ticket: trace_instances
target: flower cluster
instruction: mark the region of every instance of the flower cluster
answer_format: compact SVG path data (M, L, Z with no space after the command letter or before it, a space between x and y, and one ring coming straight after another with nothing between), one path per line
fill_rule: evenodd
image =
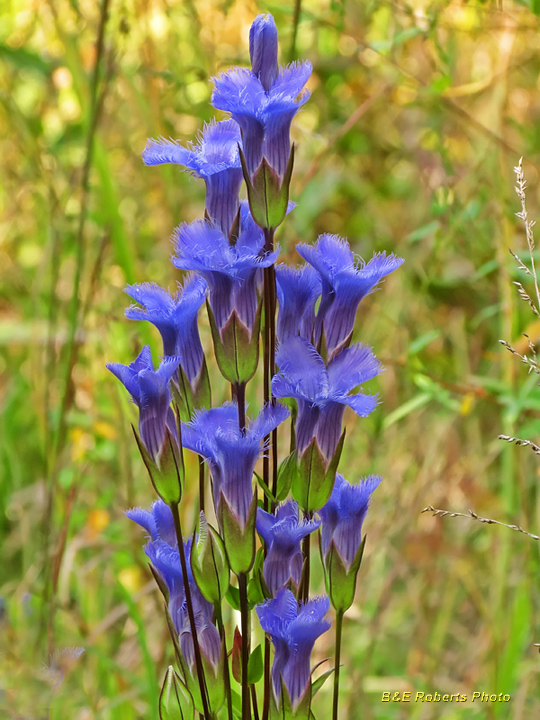
M173 266L188 273L174 294L150 282L125 288L135 304L125 310L128 319L149 321L160 333L164 357L156 371L148 346L129 366L111 362L107 367L123 383L139 412L137 444L159 497L148 512L137 508L126 514L148 534L145 552L167 603L169 625L182 677L169 667L160 701L161 717L192 717L194 710L213 720L225 704L229 720L234 716L233 678L241 685L241 718L259 716L251 650L250 611L255 605L260 625L275 648L271 668L266 654L261 718L268 720L270 714L306 720L312 717L311 655L317 638L331 627L327 615L331 605L336 613L336 685L337 694L342 619L353 600L365 539L361 533L370 498L381 479L373 476L353 486L337 473L345 436L342 426L346 408L366 418L378 405L378 397L360 389L382 370L370 347L351 341L360 301L403 261L393 255L376 254L367 262L357 260L345 238L322 234L314 244L297 244L303 266L276 265L279 253L274 234L294 205L288 200L295 153L290 138L291 121L310 96L305 87L313 70L309 61L279 67L277 30L272 15L259 15L252 24L249 40L251 68L232 68L213 79L212 105L231 117L206 124L196 142L185 144L161 138L149 141L142 155L146 165L177 164L206 182L205 217L178 226L173 233ZM180 508L185 482L184 449L199 456L199 523L190 539L184 540ZM199 334L199 312L206 305L217 367L230 386L233 400L213 408L207 362ZM327 596L310 599L311 536L319 533ZM225 599L241 612L241 633L236 629L230 667L221 605ZM264 395L259 412L247 418L246 387L262 364ZM279 464L277 437L290 417L290 455ZM217 527L208 524L205 513L205 494L210 490ZM239 198L244 182L248 201ZM229 588L231 569L237 585Z

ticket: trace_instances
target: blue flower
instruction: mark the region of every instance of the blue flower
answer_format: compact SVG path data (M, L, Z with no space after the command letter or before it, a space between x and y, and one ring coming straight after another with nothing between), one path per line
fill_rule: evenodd
M315 640L330 628L331 623L323 619L329 609L329 601L327 597L316 598L299 606L294 595L289 589L281 589L273 600L268 601L257 607L257 612L261 626L271 637L274 646L275 654L272 670L273 689L278 707L281 693L281 678L282 678L294 708L298 705L309 686L311 670L310 660Z
M188 224L183 224L176 229L173 236L177 255L171 260L177 268L196 271L207 280L210 291L210 304L220 333L234 311L250 334L255 322L258 301L257 290L262 278L261 269L274 264L280 249L264 254L264 234L253 221L246 203L241 203L239 234L236 244L232 245L218 226L205 220L198 220Z
M179 285L177 294L172 296L168 291L153 283L149 283L127 286L124 291L144 308L133 305L124 312L127 318L135 320L146 320L152 323L159 331L162 337L165 356L178 355L181 359L180 363L190 382L194 382L198 378L204 359L197 321L199 308L203 303L207 294L207 285L204 279L193 275L188 277L183 287Z
M303 563L303 557L300 545L303 538L320 527L320 521L316 520L299 522L298 504L293 501L289 501L277 508L275 516L259 508L257 512L256 527L265 542L268 552L264 562L263 574L270 592L274 595L291 581L297 589L300 581Z
M265 448L263 441L267 435L289 416L289 410L280 404L263 408L255 420L242 433L238 424L238 409L236 403L225 403L223 406L196 413L192 422L182 426L182 440L185 447L203 456L208 461L212 475L214 503L217 511L221 495L244 528L253 497L252 478L257 460Z
M345 406L350 406L361 418L369 415L377 404L377 396L359 394L349 394L354 388L376 376L382 368L369 347L357 344L337 355L327 366L312 344L300 337L291 337L280 345L276 354L276 363L281 371L273 377L271 385L273 396L279 398L296 398L298 403L298 414L295 427L297 450L300 456L314 438L328 463L334 455L341 433L342 420Z
M165 357L158 369L154 370L151 354L150 347L145 346L135 361L128 366L118 363L110 363L105 366L122 382L130 394L133 401L139 408L139 431L141 439L152 458L156 459L164 443L166 426L176 439L177 437L175 416L170 406L171 400L169 385L172 375L176 372L181 360L180 356Z
M194 651L193 640L187 607L183 576L171 509L163 501L157 500L148 511L137 508L126 512L127 516L146 530L151 537L143 550L169 590L169 613L179 636L180 647L191 673L194 666ZM218 631L212 621L214 607L202 595L196 585L191 572L190 557L192 540L184 542L189 583L195 618L195 624L201 651L216 670L220 659L221 642Z
M321 292L321 283L317 272L309 265L304 265L297 268L282 264L276 267L276 283L279 308L277 323L277 338L281 342L292 336L298 335L311 342L315 319L315 303Z
M284 175L290 155L290 127L292 120L299 109L309 99L309 93L303 89L312 72L312 65L308 62L291 64L284 68L277 68L277 34L271 16L260 16L255 20L250 33L250 52L253 71L243 68L234 68L213 79L215 87L212 97L212 103L216 108L230 113L241 129L244 152L250 176L255 172L264 156L280 177Z
M198 139L198 144L188 143L187 149L177 142L161 138L157 140L149 140L143 154L143 159L146 165L153 165L169 163L179 164L192 171L196 176L204 179L206 184L206 210L209 216L222 230L228 236L239 207L238 195L243 178L237 145L242 141L238 125L232 119L220 122L213 122L206 124Z
M335 354L349 343L354 324L356 312L360 301L375 288L382 278L400 266L404 260L392 254L388 256L384 253L377 254L366 264L362 259L357 264L347 241L334 235L324 234L319 237L315 245L297 244L297 252L318 271L322 282L322 296L316 324L315 344L317 345L323 328L329 355Z
M330 545L334 544L347 570L349 570L351 566L362 541L362 527L370 502L371 495L381 482L381 478L377 476L370 476L358 484L353 485L348 483L341 474L337 474L333 491L328 503L319 512L322 522L322 546L323 556L327 555Z

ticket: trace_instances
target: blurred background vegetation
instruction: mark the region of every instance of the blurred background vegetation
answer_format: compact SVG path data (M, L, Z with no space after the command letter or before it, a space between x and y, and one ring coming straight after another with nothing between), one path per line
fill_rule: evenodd
M538 216L540 137L540 4L413 0L318 0L285 4L239 0L112 0L99 51L100 3L89 0L4 0L0 5L0 539L0 709L6 718L50 718L81 720L155 720L158 685L173 655L158 597L141 551L142 535L122 514L129 506L149 506L153 496L128 427L136 412L105 367L107 361L131 362L144 342L159 347L152 329L123 319L125 283L155 281L172 287L180 275L169 262L171 229L202 214L204 185L171 167L145 169L140 157L147 138L161 135L188 141L213 115L209 77L233 64L248 64L248 27L257 12L272 11L280 31L282 63L300 56L313 62L312 98L293 124L298 153L291 197L299 204L278 234L286 261L298 262L293 245L327 231L348 237L356 252L366 258L383 249L401 254L407 262L361 308L355 337L373 346L387 369L376 385L384 403L367 421L347 416L348 439L340 468L351 482L374 471L384 476L367 521L368 544L355 604L345 622L343 717L352 720L539 718L538 657L534 642L540 642L538 542L504 528L421 514L425 505L479 513L539 531L538 461L531 451L496 440L500 432L538 441L540 400L536 379L497 343L503 337L525 350L523 331L537 341L540 327L511 285L518 275L508 249L526 250L512 168L523 154L530 215ZM448 693L511 693L510 704L384 704L380 694L405 690ZM317 696L317 720L329 717L331 683ZM66 651L51 660L52 651L81 646L87 650L76 662ZM317 645L319 660L332 653L332 632ZM190 523L197 475L184 506ZM227 391L216 374L217 402ZM203 318L204 342L210 354L210 338Z

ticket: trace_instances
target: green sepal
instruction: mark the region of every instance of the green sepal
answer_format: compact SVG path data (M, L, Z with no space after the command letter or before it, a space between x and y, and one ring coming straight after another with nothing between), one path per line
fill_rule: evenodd
M148 566L160 591L162 594L167 605L169 601L169 591L164 581L161 576L149 562Z
M201 650L201 657L208 698L208 703L213 717L218 713L224 702L225 698L224 675L224 664L226 660L224 649L222 642L219 661L216 668L204 654ZM197 712L203 714L203 709L198 678L195 663L193 665L193 675L190 671L189 667L181 655L180 663L185 679L187 687L191 694Z
M191 566L194 579L203 596L214 605L219 604L229 588L230 569L223 541L216 530L207 522L204 512L200 512L198 538L194 537L191 552Z
M211 391L210 380L206 360L203 356L203 361L199 375L193 387L190 383L185 373L180 366L178 370L178 382L173 380L170 385L173 398L179 410L180 417L183 422L189 422L195 410L203 409L207 409L211 407Z
M327 671L320 676L314 681L312 683L312 698L314 697L324 684L329 677L335 672L335 668L331 668L331 669Z
M336 473L342 451L345 438L345 429L341 436L333 456L327 466L315 437L298 460L297 468L298 472L293 475L292 482L292 495L304 512L311 512L318 511L328 502L334 486Z
M170 505L179 503L183 492L185 472L182 452L167 426L165 430L165 435L163 443L155 462L151 457L134 426L132 425L133 430L140 454L147 469L155 491L166 504ZM179 426L179 419L177 415L177 426Z
M172 666L169 666L166 673L160 695L159 700L159 712L160 720L193 720L194 716L194 707L193 700L190 693L177 674Z
M220 371L227 381L235 384L248 382L256 372L259 356L259 341L261 310L262 304L259 300L253 329L251 333L240 320L235 309L220 332L217 326L214 315L209 302L207 300L207 307L216 360Z
M305 692L295 708L294 708L282 677L281 679L281 695L278 707L273 692L272 694L271 711L270 716L271 720L309 720L310 716L312 695L311 680L309 682Z
M348 571L332 539L326 554L323 559L323 563L325 572L325 581L327 593L333 608L337 611L345 612L350 608L354 600L357 577L363 555L366 540L366 536L364 536L351 565Z
M285 174L282 181L264 157L254 175L250 177L244 155L239 146L239 152L244 178L246 185L251 215L260 228L269 230L274 229L280 225L287 214L290 184L294 162L294 145L292 145Z
M278 503L277 498L273 495L272 491L268 488L263 479L259 474L255 472L256 479L264 494L271 502L277 505ZM263 507L263 504L260 505Z
M254 493L245 526L243 527L222 494L219 499L217 515L231 570L237 575L244 573L248 573L252 566L255 555L255 522L257 506L257 497Z
M282 462L278 467L277 482L277 487L276 498L278 502L285 500L289 493L294 479L298 472L297 465L297 459L296 452L292 451Z

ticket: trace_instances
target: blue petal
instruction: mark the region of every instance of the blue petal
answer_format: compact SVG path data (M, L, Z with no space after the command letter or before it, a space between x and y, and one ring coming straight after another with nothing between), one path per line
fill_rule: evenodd
M328 365L328 375L330 387L329 395L336 400L346 394L359 385L372 379L381 371L381 365L368 346L357 344L350 348L342 350Z
M296 268L282 264L276 267L276 283L279 308L277 323L277 339L282 342L291 336L298 335L311 342L315 316L315 303L321 291L321 283L319 277L314 268L307 264Z
M324 362L311 343L299 337L290 337L280 345L276 354L276 362L281 372L272 379L272 392L275 397L293 397L313 401L327 396L329 384L327 372Z
M139 508L134 508L125 512L126 516L133 521L138 524L146 530L152 540L156 540L158 537L155 519L152 513L146 510Z

